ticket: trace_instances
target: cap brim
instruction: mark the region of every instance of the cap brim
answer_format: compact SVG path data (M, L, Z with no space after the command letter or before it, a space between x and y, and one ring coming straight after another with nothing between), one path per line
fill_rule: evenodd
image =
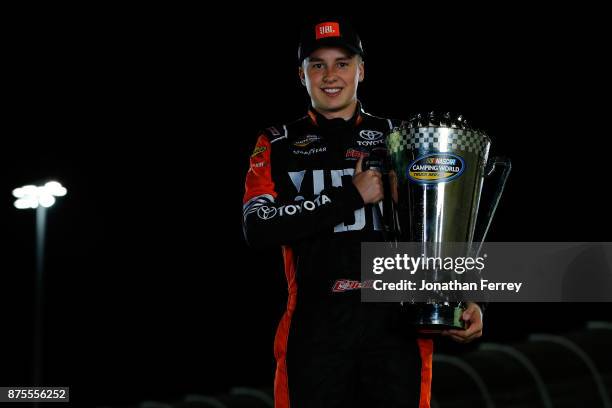
M316 50L323 47L336 47L345 48L353 54L358 54L363 56L363 51L357 47L347 42L341 38L335 37L327 37L329 38L324 38L317 41L316 44L308 49L303 49L301 55L300 60L302 61L307 58Z

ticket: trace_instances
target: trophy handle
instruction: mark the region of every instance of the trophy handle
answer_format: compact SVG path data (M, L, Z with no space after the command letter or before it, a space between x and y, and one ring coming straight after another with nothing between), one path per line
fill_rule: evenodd
M477 219L473 242L479 243L477 254L479 254L483 242L484 242L499 202L512 167L510 159L502 157L496 157L488 161L484 171L484 176L483 189L485 193L490 189L491 178L496 172L496 168L501 168L501 174L496 184L491 199L486 201L485 204L479 212Z

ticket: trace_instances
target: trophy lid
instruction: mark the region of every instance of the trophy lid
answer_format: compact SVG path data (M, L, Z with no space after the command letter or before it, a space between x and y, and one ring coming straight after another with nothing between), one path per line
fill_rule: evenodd
M417 113L387 135L387 146L392 154L406 149L410 150L419 149L424 151L430 149L439 149L443 143L448 146L444 148L445 152L456 150L475 152L487 157L489 147L492 139L482 130L476 127L461 114L449 112L438 112L433 111L424 113Z
M415 113L404 125L410 128L435 127L444 127L456 129L468 130L480 133L484 133L479 129L475 128L462 114L450 112L441 112L432 111L428 112Z

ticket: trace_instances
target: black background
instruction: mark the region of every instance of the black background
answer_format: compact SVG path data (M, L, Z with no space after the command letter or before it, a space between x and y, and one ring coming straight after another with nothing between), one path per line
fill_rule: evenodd
M196 12L155 10L123 12L73 11L62 18L46 19L43 13L23 14L7 40L2 147L0 153L1 298L3 357L0 375L2 385L27 385L30 380L34 286L34 211L16 211L10 191L18 186L57 178L69 191L48 213L46 274L45 383L71 386L72 400L98 404L125 404L147 399L172 400L186 393L217 394L237 385L271 387L274 367L272 345L275 328L285 306L286 290L278 249L256 254L242 240L241 216L244 176L258 131L265 127L302 116L309 101L297 78L296 53L298 34L304 15L274 16ZM609 241L609 154L608 96L603 28L592 15L575 12L501 10L482 17L460 17L451 10L401 10L352 16L367 51L365 80L358 93L369 113L403 119L418 111L440 110L460 112L491 134L494 154L511 157L514 167L490 233L490 241ZM485 332L490 341L513 342L534 331L562 331L580 327L589 319L606 319L609 305L493 305L486 315ZM459 353L475 346L459 347L441 342L439 349Z

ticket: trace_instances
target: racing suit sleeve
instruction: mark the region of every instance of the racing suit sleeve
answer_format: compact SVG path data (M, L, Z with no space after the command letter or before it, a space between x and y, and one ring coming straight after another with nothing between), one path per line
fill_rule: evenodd
M352 218L354 211L364 206L363 198L353 184L344 182L344 186L325 188L312 200L302 201L278 201L279 193L276 188L272 175L272 146L265 134L259 137L250 161L250 167L246 175L245 192L243 203L243 228L245 237L250 246L261 248L271 246L288 244L324 231L330 231L334 226Z

